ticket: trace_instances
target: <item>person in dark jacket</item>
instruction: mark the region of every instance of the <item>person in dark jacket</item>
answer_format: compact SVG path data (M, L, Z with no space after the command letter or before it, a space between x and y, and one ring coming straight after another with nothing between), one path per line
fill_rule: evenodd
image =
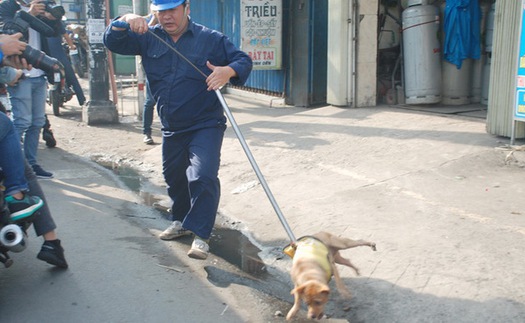
M162 147L163 173L167 186L168 194L173 201L172 211L173 223L160 235L160 239L169 240L193 233L195 237L187 256L198 259L206 259L209 252L209 240L214 225L220 197L220 185L218 177L220 154L226 123L222 106L215 92L228 82L237 85L244 84L252 70L252 62L249 56L237 48L225 35L194 22L190 17L190 2L182 0L152 0L151 8L160 23L150 28L145 18L134 14L128 14L115 18L104 34L104 42L108 49L116 53L127 55L140 55L153 96L157 104L157 109L162 125L163 142ZM187 59L192 62L193 66L158 39L153 33L173 46Z

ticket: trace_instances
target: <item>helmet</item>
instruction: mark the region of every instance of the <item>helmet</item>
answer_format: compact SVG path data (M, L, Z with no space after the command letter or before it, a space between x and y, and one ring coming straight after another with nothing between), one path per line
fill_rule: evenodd
M171 9L175 8L182 4L186 2L186 0L152 0L150 8L154 11L159 11Z

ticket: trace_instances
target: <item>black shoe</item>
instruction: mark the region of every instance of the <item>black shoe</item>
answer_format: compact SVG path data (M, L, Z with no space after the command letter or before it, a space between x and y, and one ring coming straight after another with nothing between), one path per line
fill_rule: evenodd
M43 129L42 137L45 142L47 147L51 148L55 147L57 143L55 138L54 137L52 130L43 128L45 129Z
M47 179L53 178L53 173L45 171L40 165L36 164L34 165L32 165L33 170L35 174L38 178Z
M37 258L50 264L62 268L67 269L68 265L65 259L64 254L64 250L61 246L59 238L58 240L46 241L44 242L40 251L37 256Z
M45 123L42 130L42 137L45 142L46 142L46 146L52 148L56 146L56 140L54 137L53 131L51 130L51 126L46 114L45 121Z

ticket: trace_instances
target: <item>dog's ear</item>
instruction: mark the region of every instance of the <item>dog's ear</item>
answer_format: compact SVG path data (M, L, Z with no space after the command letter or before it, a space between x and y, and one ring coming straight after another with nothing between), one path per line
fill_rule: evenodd
M320 293L323 294L328 295L330 294L330 290L328 286L325 286L321 288Z
M306 284L305 284L298 286L295 288L291 290L291 295L299 295L303 294L304 290L306 286Z

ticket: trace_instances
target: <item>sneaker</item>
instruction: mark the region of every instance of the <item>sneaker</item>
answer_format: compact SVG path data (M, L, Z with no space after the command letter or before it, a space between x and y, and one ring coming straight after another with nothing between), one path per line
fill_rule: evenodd
M193 234L190 232L192 231L187 230L182 227L182 223L179 221L173 221L172 224L159 235L160 239L165 240L171 240L184 236Z
M154 144L154 142L151 136L152 135L146 134L143 139L143 142L146 144L150 145Z
M205 260L207 257L209 253L209 247L208 243L198 237L195 237L194 239L191 247L187 254L190 258Z
M65 259L64 254L64 250L60 244L60 240L56 239L51 241L45 241L42 246L40 251L37 256L37 258L50 264L65 269L69 267Z
M26 218L32 215L45 204L39 197L26 195L25 193L24 199L18 200L11 196L10 195L5 197L5 200L8 206L10 212L10 216L11 220L15 222L22 219Z
M33 170L35 174L38 178L47 179L53 178L53 173L45 171L40 165L36 164L34 165L32 165Z

